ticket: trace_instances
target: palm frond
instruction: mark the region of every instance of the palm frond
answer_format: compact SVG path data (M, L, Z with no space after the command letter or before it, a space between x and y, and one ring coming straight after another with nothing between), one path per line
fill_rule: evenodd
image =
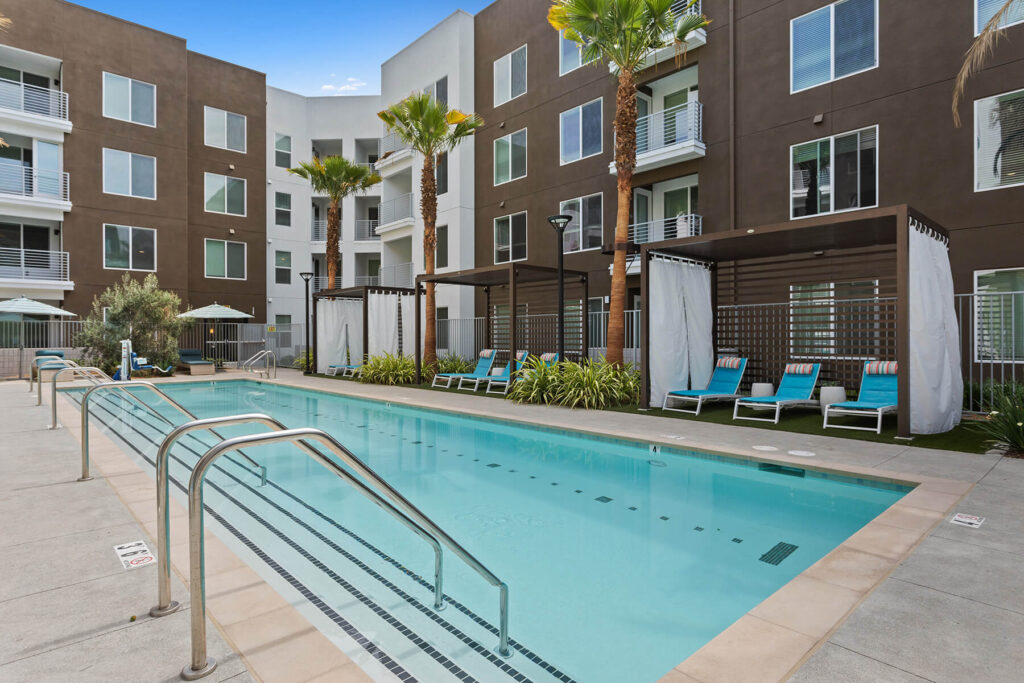
M359 191L364 191L381 182L381 178L368 167L350 161L340 156L329 156L322 158L317 157L310 161L300 162L297 167L288 169L291 173L309 181L313 190L328 196L333 203L339 202L346 196Z
M405 143L425 157L432 157L451 150L463 139L483 125L483 120L477 114L467 114L450 107L446 103L438 100L429 93L415 92L399 102L389 106L377 114L391 133L396 135Z
M1001 25L1012 7L1021 0L1007 0L986 24L965 54L963 63L955 80L951 105L954 125L958 128L962 125L959 113L959 105L965 94L968 80L983 67L985 62L990 58L1004 31Z
M8 17L6 15L0 14L0 31L6 31L13 25L13 21Z

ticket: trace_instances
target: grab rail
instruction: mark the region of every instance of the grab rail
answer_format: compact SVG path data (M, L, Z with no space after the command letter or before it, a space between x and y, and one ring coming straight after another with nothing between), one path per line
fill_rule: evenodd
M186 680L194 680L210 674L216 667L216 660L207 656L206 639L205 552L203 525L203 485L207 471L215 460L226 453L252 445L302 441L307 439L319 442L358 474L382 489L384 495L407 515L438 538L461 559L492 585L499 588L500 612L498 653L504 656L510 656L508 641L508 586L421 511L335 439L321 429L301 428L233 438L223 441L210 449L202 456L194 468L190 477L188 491L191 619L191 662L182 669L181 677ZM338 464L312 448L310 454L328 468L336 472L343 471Z
M144 407L152 412L169 425L174 426L172 422L136 396L127 391L127 387L143 387L152 390L173 407L191 420L197 420L196 416L172 399L165 393L150 382L144 381L111 381L88 388L83 396L81 407L81 443L82 477L77 481L87 481L91 479L89 464L88 407L88 400L95 391L114 388L124 392L131 398ZM255 461L243 451L238 453L254 468L259 470L261 481L260 486L265 486L267 481L267 474L266 467ZM210 431L219 439L224 439L221 435L212 430ZM56 394L54 390L54 406L56 406Z
M60 426L57 421L56 396L58 378L67 371L72 371L72 378L76 375L94 382L97 378L112 381L110 377L98 367L90 366L80 366L76 365L62 368L55 373L51 382L52 388L52 420L49 429L58 429ZM41 393L42 382L38 381L37 405L41 405Z
M213 425L233 425L255 423L264 425L276 431L288 429L281 422L265 414L255 413L195 420L178 426L164 438L156 457L157 511L158 537L157 542L159 562L158 581L158 604L149 611L152 617L161 617L176 612L180 605L171 599L170 523L169 504L169 456L172 446L179 439L190 432L207 429ZM335 473L431 545L435 555L434 609L439 610L443 609L442 571L443 567L442 549L437 539L405 515L373 489L346 471L339 468L331 468ZM317 460L322 462L329 459L312 446L303 441L297 441L298 445Z
M260 374L266 374L268 379L276 379L277 373L277 360L276 355L273 351L264 349L258 352L241 364L240 369L249 372L255 372L255 365L260 359L264 360L264 370L260 371ZM273 363L273 377L271 377L271 360Z
M46 355L34 357L30 365L30 375L29 379L28 392L31 393L33 386L33 381L34 375L33 370L39 371L39 364L44 361L49 362L59 362L64 367L78 367L77 362L54 355ZM38 376L41 377L41 371Z

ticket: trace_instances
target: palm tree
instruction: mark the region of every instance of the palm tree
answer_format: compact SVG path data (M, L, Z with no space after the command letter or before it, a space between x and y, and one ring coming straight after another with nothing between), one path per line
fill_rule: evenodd
M334 289L338 272L338 260L340 256L340 204L343 198L357 191L364 191L381 182L381 177L371 170L369 166L359 165L340 156L328 156L323 158L315 157L311 162L300 162L298 167L289 169L289 172L308 180L315 192L327 195L329 199L327 226L327 289Z
M645 62L651 51L672 45L685 57L685 42L693 31L707 26L708 20L702 15L690 12L697 0L692 0L678 16L672 9L673 0L554 0L548 14L549 23L581 47L583 62L610 63L618 81L616 100L614 157L617 174L617 208L614 252L608 325L606 358L611 363L622 364L625 337L626 253L632 189L632 178L636 164L637 91L636 74L645 68Z
M959 128L961 124L959 113L959 104L965 93L967 83L971 75L980 70L991 55L1004 32L1003 24L1012 7L1020 4L1022 0L1006 0L986 24L965 54L963 63L955 81L952 102L952 112L954 125Z
M423 227L424 271L428 276L434 274L436 241L437 190L435 171L436 157L449 152L483 125L483 120L475 114L466 114L434 98L431 94L417 92L377 113L389 130L423 157L420 185L420 205ZM435 285L427 282L425 299L424 364L428 366L436 361L436 310Z

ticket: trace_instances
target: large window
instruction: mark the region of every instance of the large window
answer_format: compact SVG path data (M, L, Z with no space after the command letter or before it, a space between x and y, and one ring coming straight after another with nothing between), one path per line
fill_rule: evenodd
M791 217L795 218L875 206L877 202L877 126L797 145L791 146Z
M280 134L275 134L275 166L282 168L291 168L291 136Z
M876 67L878 63L877 48L877 0L840 0L832 4L791 20L791 92L797 92Z
M881 350L880 303L877 298L878 281L871 281L832 282L792 285L790 289L790 353L792 357L805 359L830 357L849 358L877 358Z
M494 222L494 264L506 263L527 258L527 215L525 211L507 216L496 218Z
M103 116L152 127L156 127L156 86L148 83L110 73L103 72Z
M246 279L246 244L242 242L227 241L214 239L205 239L205 277L219 279L237 279L242 280Z
M527 87L527 46L525 45L502 57L494 62L494 106L496 107L526 93Z
M436 241L435 250L435 268L446 268L449 264L449 250L448 235L449 233L447 225L440 225L435 228Z
M291 216L292 212L291 201L291 193L275 192L275 225L288 227L291 226Z
M560 75L564 75L590 62L584 62L582 56L582 47L577 42L565 38L564 31L559 33L558 37L559 43L559 71Z
M1024 184L1024 89L979 100L975 104L975 190L979 191Z
M524 129L494 140L494 184L497 185L527 176L527 130Z
M1024 362L1024 268L976 271L974 288L975 294L975 325L974 356L975 362L998 361Z
M562 165L601 153L602 149L602 100L601 98L564 112L560 116L560 156Z
M118 150L103 148L103 189L105 193L152 199L156 199L156 158Z
M246 216L246 180L212 173L205 173L205 211L213 213L219 213L240 216Z
M601 247L603 235L603 196L601 192L591 195L561 202L560 207L560 213L570 215L574 218L568 225L563 235L563 249L564 253L576 252Z
M156 230L144 228L108 224L104 226L103 241L103 258L104 268L147 271L156 271Z
M291 252L283 251L275 251L275 284L291 284Z
M448 77L445 76L430 84L425 88L425 92L435 99L439 102L447 104L448 102Z
M435 162L435 171L436 193L438 195L446 194L448 191L448 153L444 152L437 155Z
M208 146L246 153L246 124L247 120L245 116L206 106L204 108L205 144Z
M1005 0L975 0L975 35L979 34L1004 4ZM1001 28L1019 23L1024 21L1024 2L1017 0L1009 9L1000 24Z

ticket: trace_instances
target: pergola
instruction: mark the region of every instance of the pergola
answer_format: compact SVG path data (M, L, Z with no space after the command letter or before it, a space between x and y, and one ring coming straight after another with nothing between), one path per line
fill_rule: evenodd
M909 243L911 229L923 227L948 240L947 230L906 204L801 219L742 230L713 233L643 245L641 249L641 340L642 408L650 407L651 389L650 366L650 260L658 254L707 263L712 269L712 310L716 311L714 348L718 350L719 321L717 312L719 304L718 279L714 275L720 263L749 261L802 254L812 254L880 246L895 247L895 261L895 359L899 364L898 388L900 399L898 410L898 434L902 437L910 437L910 324L909 320L910 262ZM759 330L751 329L745 332L751 335L758 334Z
M312 367L316 369L318 342L317 309L319 301L323 299L357 299L362 301L362 336L363 362L368 357L368 295L376 293L409 295L413 295L413 289L409 288L384 286L356 286L347 288L337 288L330 290L322 290L313 294L312 326L313 332Z
M415 334L417 340L422 339L421 318L421 302L422 286L429 284L445 284L467 286L483 289L486 297L485 314L485 334L489 336L485 344L490 346L491 289L499 287L507 287L510 319L509 339L510 353L517 348L517 330L520 317L518 306L522 286L557 282L557 269L519 262L503 264L432 275L421 275L416 277ZM582 322L583 356L587 354L588 336L586 306L589 291L588 274L581 271L563 270L565 283L577 282L583 286L582 305ZM417 382L421 381L421 358L420 343L415 345Z

